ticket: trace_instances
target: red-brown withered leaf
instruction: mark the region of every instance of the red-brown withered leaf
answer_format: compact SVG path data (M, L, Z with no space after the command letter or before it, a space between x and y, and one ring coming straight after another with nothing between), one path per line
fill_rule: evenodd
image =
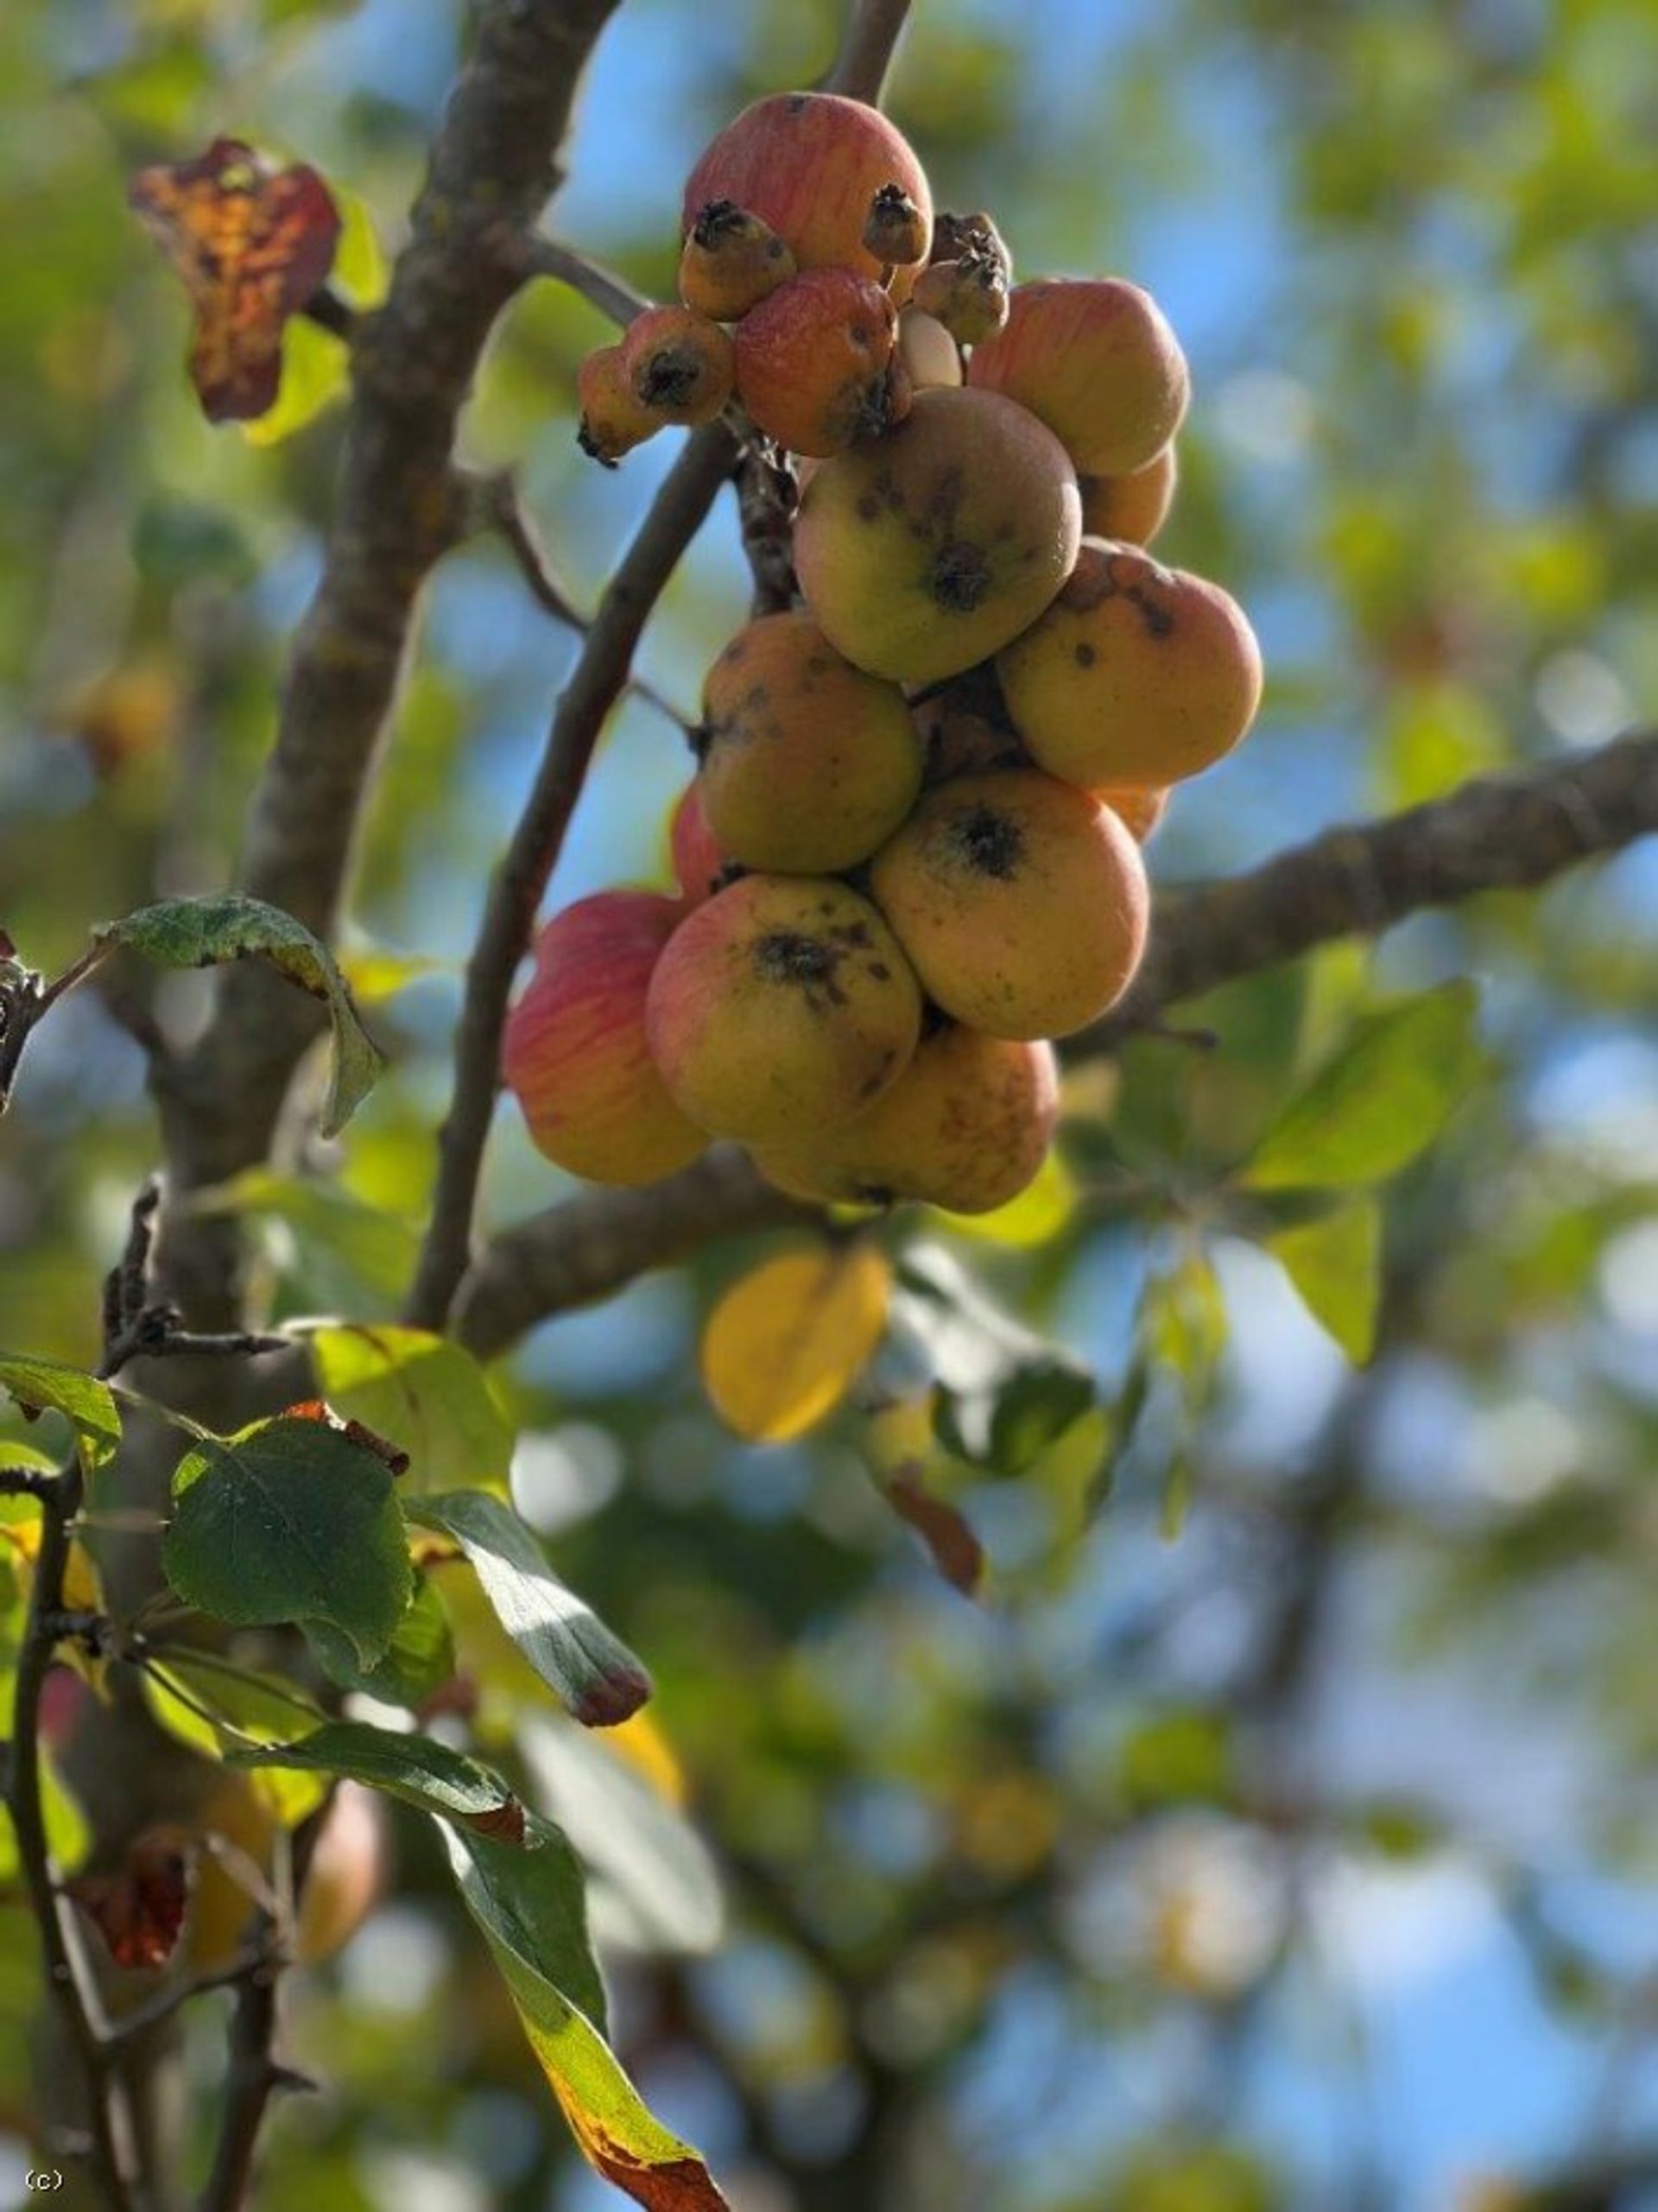
M133 1841L122 1867L111 1874L84 1875L66 1884L64 1888L98 1928L116 1965L130 1969L159 1969L170 1960L181 1931L193 1882L195 1854L192 1841L177 1828L158 1828L145 1831Z
M251 420L269 410L281 381L282 326L314 294L330 272L340 226L339 213L320 175L307 164L274 169L241 140L223 136L192 162L145 168L130 181L128 202L155 236L184 282L197 319L189 363L192 381L209 421Z

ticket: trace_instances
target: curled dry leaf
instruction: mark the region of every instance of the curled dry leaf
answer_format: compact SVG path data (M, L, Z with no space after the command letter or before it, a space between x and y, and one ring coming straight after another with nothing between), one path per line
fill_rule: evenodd
M256 419L274 405L281 382L282 326L313 297L332 269L341 216L322 178L307 164L274 168L241 140L220 136L193 161L142 169L129 185L129 203L157 240L186 287L197 318L188 366L205 414L212 421Z
M182 1930L195 1878L197 1850L192 1840L177 1827L147 1829L134 1840L121 1867L114 1873L83 1875L64 1885L66 1892L97 1928L115 1964L127 1969L156 1970L168 1964Z

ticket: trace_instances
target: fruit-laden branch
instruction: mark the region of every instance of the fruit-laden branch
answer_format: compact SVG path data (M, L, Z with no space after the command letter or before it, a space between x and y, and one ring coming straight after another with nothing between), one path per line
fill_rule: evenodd
M836 60L823 86L824 90L878 105L895 48L910 9L911 0L855 0Z
M339 909L378 738L394 698L421 586L454 536L452 459L457 421L494 319L526 274L526 239L560 176L557 159L584 63L619 0L484 0L472 55L450 99L385 305L357 331L341 488L320 585L297 637L276 739L255 794L239 873L241 889L288 911L326 939ZM291 1072L319 1024L313 1005L250 962L226 973L212 1027L186 1060L155 1069L172 1188L220 1181L263 1157ZM224 1226L178 1215L168 1246L168 1290L202 1328L235 1321L236 1239Z
M1644 732L1525 775L1471 782L1447 797L1368 825L1333 829L1244 875L1199 889L1171 891L1158 902L1150 954L1130 997L1109 1018L1065 1047L1068 1058L1105 1050L1182 999L1348 935L1377 935L1408 914L1497 889L1538 885L1586 858L1614 852L1658 828L1658 732ZM461 1285L452 1315L459 1334L481 1356L498 1355L545 1317L612 1293L647 1270L679 1261L716 1237L813 1219L812 1210L769 1189L741 1154L720 1148L683 1172L645 1190L595 1191L551 1207L496 1237Z
M635 647L650 612L737 462L737 442L718 421L693 434L665 481L605 592L557 707L534 786L491 885L486 910L469 963L455 1046L455 1077L450 1107L440 1135L438 1185L407 1317L420 1326L440 1327L468 1262L475 1193L499 1083L501 1042L512 978L529 941L535 910L556 862L604 719L627 682Z

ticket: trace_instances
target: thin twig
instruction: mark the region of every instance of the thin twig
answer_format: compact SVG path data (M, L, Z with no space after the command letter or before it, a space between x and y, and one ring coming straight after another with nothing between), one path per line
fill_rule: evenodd
M895 48L908 14L911 0L854 0L838 55L823 85L825 90L875 105L880 103Z
M361 319L358 310L329 286L325 284L311 295L301 311L307 320L350 344L360 329Z
M313 2090L316 2083L273 2057L279 2020L279 1982L292 1932L285 1912L268 1902L256 1913L243 1971L234 1982L237 1998L231 2024L225 2105L209 2177L199 2202L198 2212L242 2212L249 2197L260 2134L271 2098L280 2093ZM302 1886L326 1810L326 1802L302 1822L292 1838L289 1877L290 1899Z
M60 1479L59 1470L23 1466L0 1465L0 1496L20 1496L46 1498L55 1493Z
M9 1784L6 1796L19 1863L42 1950L47 1988L79 2057L85 2090L88 2162L100 2200L114 2212L134 2212L144 2202L137 2136L130 2100L106 2042L107 2020L67 1900L59 1893L45 1822L41 1782L41 1705L45 1680L53 1658L71 1548L70 1529L83 1497L80 1462L72 1456L41 1497L41 1524L28 1610L17 1663L12 1706Z
M440 1138L440 1166L432 1214L406 1316L414 1325L440 1328L468 1262L476 1190L497 1090L501 1037L512 979L528 945L537 907L558 858L604 722L626 682L633 653L649 613L730 474L736 457L731 433L721 422L693 434L668 475L607 588L556 710L534 785L496 876L470 961L455 1045L455 1078L450 1109Z
M522 257L523 275L560 282L576 292L621 328L654 304L617 276L554 238L538 233L526 241Z
M168 2020L193 2000L236 1985L254 1970L272 1964L269 1952L249 1948L224 1967L209 1973L182 1978L110 2022L104 2039L106 2046L113 2048L134 2040Z
M465 513L464 527L486 529L499 536L513 556L535 602L550 616L585 638L592 627L592 618L579 611L556 575L524 509L516 480L509 471L499 474L464 480ZM634 673L629 676L627 689L663 714L688 741L693 727L690 719L649 681Z

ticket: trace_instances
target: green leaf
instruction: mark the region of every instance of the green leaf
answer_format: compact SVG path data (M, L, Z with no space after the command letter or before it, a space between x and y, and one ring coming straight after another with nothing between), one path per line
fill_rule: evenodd
M998 1307L952 1255L940 1247L919 1245L905 1256L894 1315L926 1347L939 1381L933 1422L939 1442L954 1455L1009 1476L1020 1474L1053 1442L1092 1408L1097 1394L1094 1378L1072 1358Z
M429 1577L415 1570L413 1593L383 1656L370 1667L358 1664L351 1640L318 1620L303 1624L308 1643L327 1677L341 1688L364 1692L385 1703L418 1708L452 1678L457 1665L450 1620L441 1598Z
M1364 1364L1373 1352L1381 1286L1382 1223L1380 1205L1374 1196L1362 1196L1317 1219L1286 1229L1266 1239L1266 1248L1279 1259L1307 1309L1355 1364Z
M120 1443L121 1424L117 1402L108 1385L86 1372L52 1360L0 1353L0 1385L28 1414L48 1408L66 1417L75 1432L77 1450L88 1472L109 1461ZM0 1461L12 1464L28 1464L29 1455L0 1442Z
M214 1653L177 1645L154 1646L142 1670L145 1699L157 1721L174 1738L205 1757L222 1764L237 1749L274 1742L285 1743L323 1723L326 1714L295 1687L278 1677L242 1668ZM307 1775L276 1773L256 1777L255 1787L275 1817L291 1829L317 1809L326 1795L326 1784Z
M171 1585L188 1603L234 1626L319 1620L350 1638L361 1663L372 1664L386 1652L412 1593L412 1573L389 1471L375 1452L326 1423L291 1414L253 1424L229 1438L205 1438L180 1462L172 1484L176 1510L163 1542L163 1565Z
M536 1972L556 1983L561 1994L603 2032L607 2024L607 1998L587 1932L585 1870L568 1840L556 1823L527 1812L522 1842L511 1846L478 1830L453 1829L446 1834L451 1860L465 1902L493 1944L503 1946Z
M356 1418L393 1440L410 1455L410 1471L406 1492L484 1486L505 1497L515 1436L478 1363L459 1345L427 1331L399 1327L348 1324L320 1328L311 1339L320 1392L340 1415Z
M1227 1315L1218 1281L1206 1252L1194 1247L1173 1269L1148 1281L1144 1296L1143 1325L1146 1350L1154 1368L1174 1376L1189 1415L1201 1414L1212 1398L1218 1364L1228 1341Z
M1017 1369L997 1395L990 1419L988 1460L1000 1472L1016 1475L1026 1473L1047 1449L1093 1409L1098 1394L1093 1377L1067 1360L1055 1354Z
M641 1663L585 1603L553 1574L532 1531L510 1508L483 1492L457 1492L407 1500L408 1518L450 1537L463 1550L505 1631L530 1664L584 1726L612 1726L628 1718L651 1694L651 1680Z
M665 2128L648 2109L604 2038L604 1993L586 1938L581 1867L556 1827L531 1816L523 1849L517 1851L452 1826L444 1830L462 1898L483 1931L515 2003L529 2044L591 2165L651 2212L729 2212L725 2200L693 2148Z
M459 1822L516 1847L524 1836L525 1812L517 1797L497 1775L468 1756L423 1734L384 1729L363 1722L330 1721L297 1741L239 1749L227 1754L227 1764L242 1767L294 1769L350 1778L396 1797L423 1811Z
M1476 1032L1478 994L1472 983L1459 979L1393 1005L1362 1022L1341 1049L1281 1111L1239 1178L1250 1188L1338 1187L1378 1182L1399 1171L1433 1141L1478 1072L1480 1057Z
M216 965L256 955L265 957L289 979L327 1004L333 1030L334 1054L332 1078L322 1119L323 1135L336 1135L379 1077L384 1059L361 1026L347 987L331 954L301 923L275 907L237 894L173 900L137 910L98 930L97 941L127 947L164 967L184 968Z

